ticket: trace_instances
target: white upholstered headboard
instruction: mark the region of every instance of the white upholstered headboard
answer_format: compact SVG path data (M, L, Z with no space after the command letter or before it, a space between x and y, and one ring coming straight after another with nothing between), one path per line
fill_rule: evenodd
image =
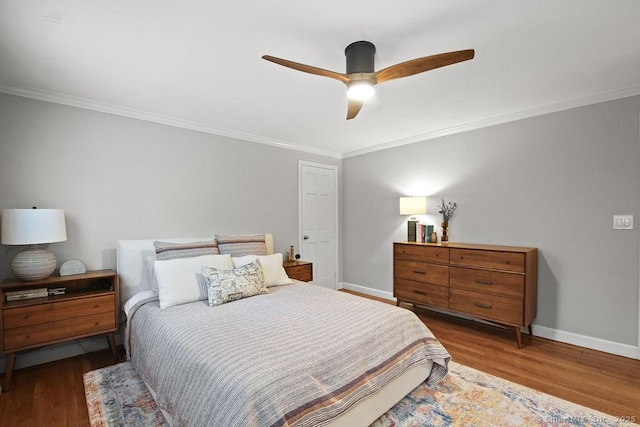
M158 241L177 243L183 243L199 241L212 241L212 237L201 238L193 237L187 238L173 238L169 239L161 238L145 240L117 240L117 270L119 277L120 303L123 304L132 296L139 292L151 289L151 273L150 268L155 260L155 248L153 242ZM270 254L274 252L273 237L271 233L265 233L265 241L267 248L267 253Z

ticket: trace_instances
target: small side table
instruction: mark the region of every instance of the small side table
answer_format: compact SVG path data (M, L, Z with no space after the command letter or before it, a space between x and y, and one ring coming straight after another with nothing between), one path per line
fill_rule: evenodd
M118 327L119 287L117 272L110 270L101 270L66 276L52 276L43 280L29 281L7 280L0 284L0 353L9 355L1 391L6 393L9 389L17 352L42 347L48 345L91 336L106 334L114 358L117 363L118 357L114 337ZM13 291L26 291L43 288L65 288L65 293L60 295L50 295L38 298L8 301L5 293Z
M290 278L302 281L309 282L313 280L313 266L311 262L301 261L296 261L288 262L288 261L283 263L283 265L287 274Z

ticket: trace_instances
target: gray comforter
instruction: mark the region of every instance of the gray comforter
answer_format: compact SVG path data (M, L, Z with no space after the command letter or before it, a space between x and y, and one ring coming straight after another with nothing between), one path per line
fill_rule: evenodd
M419 319L410 311L390 305L296 281L293 285L271 288L269 293L209 308L205 301L160 309L158 300L137 304L129 314L127 347L130 360L143 378L156 392L159 405L171 413L175 426L317 426L330 421L372 394L413 366L433 360L434 365L427 383L437 384L446 374L450 356Z

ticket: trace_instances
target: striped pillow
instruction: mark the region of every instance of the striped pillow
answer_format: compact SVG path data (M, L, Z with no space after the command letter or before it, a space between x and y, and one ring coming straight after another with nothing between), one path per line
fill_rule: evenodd
M214 239L210 241L205 241L185 243L172 243L168 242L154 241L156 256L156 260L165 260L197 257L205 255L215 255L220 254L217 243Z
M220 253L221 254L229 254L233 257L236 257L248 255L267 255L267 248L264 234L238 235L227 236L216 234L216 239Z

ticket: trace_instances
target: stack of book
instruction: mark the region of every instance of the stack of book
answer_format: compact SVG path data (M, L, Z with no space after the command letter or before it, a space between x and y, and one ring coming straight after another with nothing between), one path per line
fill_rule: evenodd
M423 224L416 222L415 227L415 240L409 240L424 243L431 243L431 235L433 231L434 225L429 225Z
M7 302L12 301L24 300L28 299L46 297L48 296L47 288L36 288L32 289L28 289L13 291L9 291L5 293Z

